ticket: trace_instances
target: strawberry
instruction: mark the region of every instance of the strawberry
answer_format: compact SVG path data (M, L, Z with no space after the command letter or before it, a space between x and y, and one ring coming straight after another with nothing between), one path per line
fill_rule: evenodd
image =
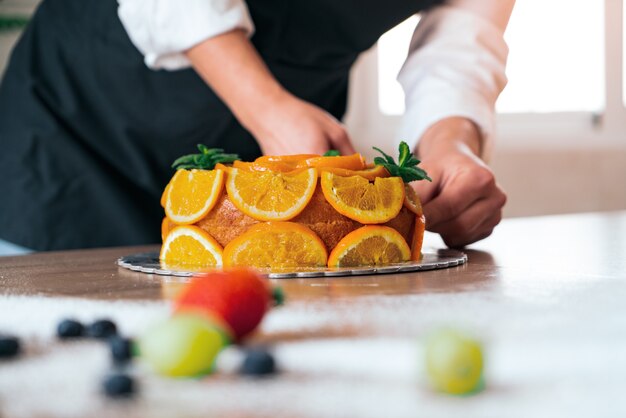
M174 307L175 311L188 310L199 310L211 315L217 315L230 325L236 340L240 340L251 332L258 326L268 309L274 304L280 304L282 296L279 288L272 291L268 282L252 270L244 269L233 269L220 272L212 272L195 277L189 285L183 290L175 301Z

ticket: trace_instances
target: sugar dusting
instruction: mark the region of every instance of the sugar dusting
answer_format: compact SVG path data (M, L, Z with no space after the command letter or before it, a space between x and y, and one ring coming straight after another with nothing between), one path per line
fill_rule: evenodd
M111 370L107 349L100 341L58 342L53 335L58 320L70 316L86 322L103 317L115 319L125 335L137 335L153 322L168 316L169 306L164 302L106 302L65 298L3 297L0 301L0 331L17 334L25 341L26 355L19 360L0 362L0 417L26 417L37 416L64 417L103 416L152 417L180 416L365 417L465 416L469 417L625 416L626 408L622 397L626 372L626 338L623 318L606 314L618 311L623 301L617 296L608 296L598 286L585 289L585 298L573 296L560 306L550 304L548 295L526 300L503 291L499 298L484 292L369 297L290 303L270 313L254 342L271 344L282 372L277 378L250 379L222 373L199 380L159 378L139 363L132 371L138 378L141 394L132 401L108 401L99 392L100 379ZM434 325L451 324L475 331L487 343L487 390L467 399L430 392L421 375L421 339Z

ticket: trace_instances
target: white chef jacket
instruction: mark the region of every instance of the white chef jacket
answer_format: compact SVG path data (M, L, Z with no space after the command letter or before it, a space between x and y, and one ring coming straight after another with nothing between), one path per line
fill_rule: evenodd
M460 116L470 119L480 128L483 139L483 156L489 156L495 128L495 101L506 85L505 66L509 50L502 35L514 0L452 0L424 12L414 33L407 59L397 78L405 92L406 110L396 138L407 141L413 150L421 136L431 125L447 117ZM171 0L118 0L118 14L133 44L143 53L146 65L152 69L176 70L190 67L190 63L184 52L202 41L237 28L243 29L250 37L255 29L244 0L186 0L182 2Z

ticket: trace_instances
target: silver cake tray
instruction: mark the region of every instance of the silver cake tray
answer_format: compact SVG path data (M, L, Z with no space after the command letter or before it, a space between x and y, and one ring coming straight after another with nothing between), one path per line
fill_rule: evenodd
M464 264L467 260L467 255L459 251L448 249L423 251L423 258L418 262L410 262L400 263L383 266L354 267L346 268L296 268L277 271L258 269L260 273L271 279L330 277L383 274L413 272L448 268ZM158 252L148 252L128 255L120 258L116 262L118 266L134 271L165 276L189 277L207 272L212 269L191 268L187 267L180 269L166 266L160 261Z

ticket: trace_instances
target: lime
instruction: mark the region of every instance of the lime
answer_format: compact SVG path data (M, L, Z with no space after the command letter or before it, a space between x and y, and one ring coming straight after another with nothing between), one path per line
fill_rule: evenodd
M139 340L140 357L149 363L156 372L163 375L175 377L189 377L207 374L212 371L215 359L220 350L229 343L228 338L223 330L217 325L211 322L207 317L198 314L182 313L173 316L164 322L155 326Z
M483 355L480 343L461 332L448 329L444 329L434 333L427 339L425 352L426 370L430 383L438 390L446 393L458 395L467 394L478 390L481 386L483 366Z

